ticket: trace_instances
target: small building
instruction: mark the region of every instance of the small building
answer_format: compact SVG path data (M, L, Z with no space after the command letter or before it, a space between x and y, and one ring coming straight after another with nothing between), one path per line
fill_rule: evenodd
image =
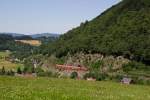
M66 70L70 71L68 70L73 71L78 71L76 72L80 71L83 71L84 72L88 71L88 68L80 66L76 66L66 65L56 65L56 69L62 70Z
M72 72L77 72L79 80L80 79L82 79L85 74L89 72L89 69L85 67L81 66L77 66L67 65L58 65L58 63L55 67L58 71L66 75L66 76L70 76Z
M128 85L132 83L132 79L130 78L123 78L121 81L121 83L125 84L129 84Z

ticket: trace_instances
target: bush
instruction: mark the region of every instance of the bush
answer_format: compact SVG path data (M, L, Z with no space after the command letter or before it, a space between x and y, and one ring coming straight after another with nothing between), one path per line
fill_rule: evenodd
M30 66L30 67L25 66L23 70L23 73L35 73L35 68Z
M107 74L103 73L98 73L96 76L96 80L99 81L104 80L109 76Z
M17 69L17 73L20 74L22 74L21 68L19 66Z
M123 78L125 76L117 74L114 78L116 81L120 82Z
M5 67L3 66L1 71L1 75L5 75L6 74Z
M107 74L103 73L91 72L89 73L88 73L84 75L84 79L91 78L89 77L94 78L98 81L104 80L109 76Z
M45 71L41 68L41 67L37 67L35 70L36 73L40 73Z
M46 77L53 77L53 73L49 71L47 72L41 72L37 73L37 76Z
M23 68L23 73L26 73L28 70L28 68L26 67Z
M133 62L129 62L128 64L123 65L123 70L126 72L134 70L144 70L148 68L149 67L144 64L139 62L131 61Z
M71 79L76 79L78 77L78 73L76 72L72 72L70 76Z
M99 61L92 62L90 65L90 66L92 70L96 70L100 68L103 64L103 62L99 60Z
M91 73L87 73L84 75L84 79L91 78L89 77L93 78L96 78L95 74L90 72Z
M15 72L11 70L6 73L8 76L14 76Z

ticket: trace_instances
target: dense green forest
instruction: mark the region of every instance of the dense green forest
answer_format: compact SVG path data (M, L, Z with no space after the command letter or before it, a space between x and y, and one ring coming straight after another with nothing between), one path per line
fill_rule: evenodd
M25 58L27 58L33 54L35 54L36 53L37 55L40 50L38 49L39 47L32 46L28 44L22 43L18 41L14 41L17 40L37 40L41 41L43 45L41 46L42 48L44 44L44 46L47 45L49 43L53 42L59 38L57 37L49 37L41 36L43 37L32 38L32 37L27 35L19 36L13 36L9 34L0 34L0 51L10 50L12 52L12 56L21 60Z
M107 10L100 15L93 19L94 20L83 22L80 26L69 31L63 35L55 42L51 43L50 42L48 46L42 46L41 52L44 54L50 54L48 55L54 54L58 57L66 56L69 52L70 54L74 54L81 51L87 53L102 53L105 55L111 55L118 56L123 55L123 56L132 60L141 61L147 64L149 64L150 60L150 44L149 46L150 40L150 1L148 0L123 0L123 1Z
M17 38L15 38L10 35L4 34L0 34L0 51L10 50L12 53L13 57L20 59L26 58L26 57L30 56L32 52L31 51L36 47L34 47L30 45L19 42L16 42L15 39Z

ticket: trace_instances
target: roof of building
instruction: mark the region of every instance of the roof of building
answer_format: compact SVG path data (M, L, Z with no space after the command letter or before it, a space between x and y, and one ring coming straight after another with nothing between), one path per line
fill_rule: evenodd
M58 65L57 63L56 68L58 69L69 70L82 71L88 71L88 68L84 67L79 66L81 67L77 66L65 65Z

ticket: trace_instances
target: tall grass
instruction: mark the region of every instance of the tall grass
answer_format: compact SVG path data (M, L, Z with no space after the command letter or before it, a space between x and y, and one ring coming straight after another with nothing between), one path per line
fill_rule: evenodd
M150 100L150 88L149 86L131 85L126 85L110 82L92 82L75 80L65 79L44 78L27 78L7 77L0 77L0 100Z

